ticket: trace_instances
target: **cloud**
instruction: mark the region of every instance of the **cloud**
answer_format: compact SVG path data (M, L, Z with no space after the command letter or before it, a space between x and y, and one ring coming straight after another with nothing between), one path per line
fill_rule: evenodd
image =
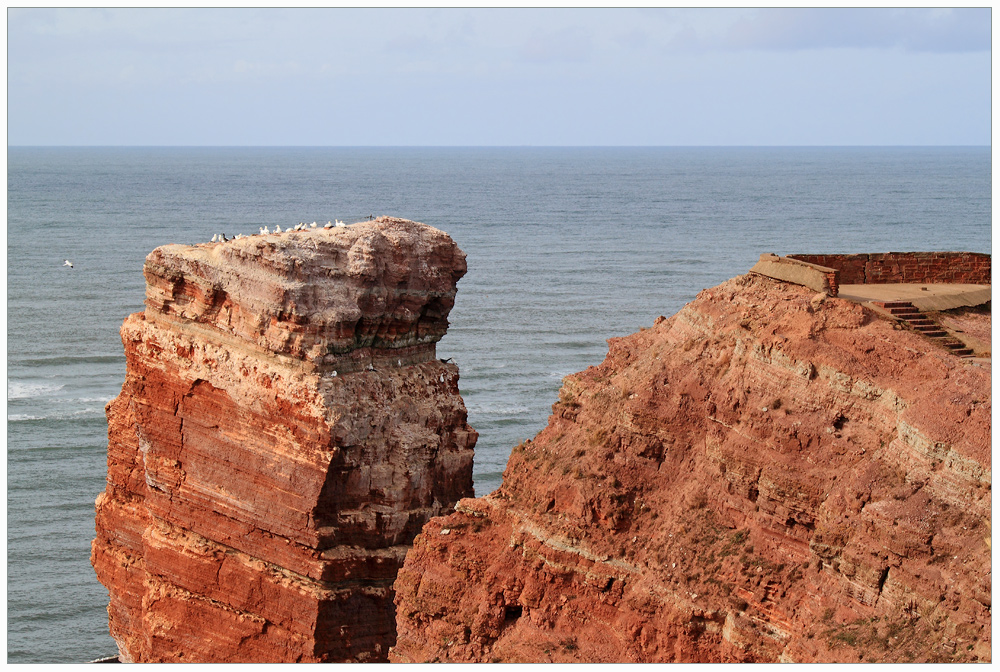
M233 72L239 75L243 75L258 78L277 78L293 76L300 74L303 70L302 66L298 62L292 61L288 61L280 63L247 61L243 59L237 59L233 65Z
M234 108L245 116L243 144L287 142L349 144L637 143L642 144L836 142L989 143L990 10L732 9L275 10L10 10L8 14L8 125L11 144L78 144L230 142ZM119 132L123 110L150 110L154 101L162 128L144 140ZM849 117L860 135L836 135L833 130L765 135L745 117L755 104L766 128L845 126ZM384 127L400 123L388 112L378 118L343 101L394 100L385 110L408 108L407 123L387 137ZM838 96L854 105L829 114Z
M519 56L522 61L540 64L558 62L580 62L588 60L591 56L594 49L594 45L590 35L575 28L564 28L556 31L537 31L523 42L519 50Z
M860 48L899 49L912 52L962 52L989 51L991 47L991 10L987 8L953 9L869 9L848 8L799 9L782 8L759 10L741 15L725 29L710 35L699 33L696 37L687 31L674 47L694 46L735 50L798 50L844 48Z
M639 28L632 28L619 33L612 38L612 41L620 47L631 48L644 48L650 41L649 35L646 31Z

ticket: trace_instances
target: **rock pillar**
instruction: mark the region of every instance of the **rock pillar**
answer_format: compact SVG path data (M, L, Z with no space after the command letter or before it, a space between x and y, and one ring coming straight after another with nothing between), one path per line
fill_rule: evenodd
M465 255L445 233L425 225L389 217L350 226L253 236L219 244L169 245L156 249L145 259L146 310L127 317L121 329L128 370L121 394L107 405L109 436L107 489L97 498L92 564L110 594L109 625L124 662L301 662L384 661L395 636L392 584L410 543L428 519L449 510L459 498L471 496L474 432L458 390L458 368L436 359L436 342L444 335L459 280L466 271Z

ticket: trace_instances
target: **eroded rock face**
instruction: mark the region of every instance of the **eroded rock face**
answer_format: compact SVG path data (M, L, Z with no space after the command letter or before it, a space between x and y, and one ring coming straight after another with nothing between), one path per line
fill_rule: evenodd
M742 276L703 293L675 316L629 337L612 339L605 362L566 378L547 428L512 452L501 488L485 498L462 500L453 514L432 520L418 537L396 581L398 639L390 661L622 662L857 661L979 661L991 659L990 509L991 505L990 364L961 359L857 305L763 277Z
M465 256L445 233L422 224L382 217L350 226L245 238L225 243L157 248L146 258L147 310L127 317L121 331L128 367L122 393L109 404L108 486L98 499L92 564L110 593L109 624L123 660L135 662L302 662L383 660L395 638L392 582L412 539L426 521L472 493L472 456L476 438L458 390L458 368L436 359L435 344L445 332L458 281L466 271Z

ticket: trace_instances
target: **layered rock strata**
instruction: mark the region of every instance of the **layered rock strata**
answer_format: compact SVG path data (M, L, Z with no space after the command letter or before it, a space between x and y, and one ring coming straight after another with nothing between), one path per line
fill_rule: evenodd
M109 432L107 489L98 497L92 564L110 594L109 625L124 662L306 662L383 660L395 638L392 583L409 545L424 523L472 493L472 455L476 438L458 390L458 368L435 358L436 343L445 332L458 281L466 271L465 256L446 234L425 225L389 217L351 226L249 237L220 244L170 245L154 250L146 259L147 309L126 318L121 330L128 368L121 394L107 405Z
M860 305L758 275L746 275L704 291L676 315L628 337L611 339L604 363L566 378L548 425L537 437L514 448L499 490L483 498L461 500L452 515L431 520L417 538L396 581L398 639L389 660L541 662L985 661L991 659L990 453L990 362L962 360Z

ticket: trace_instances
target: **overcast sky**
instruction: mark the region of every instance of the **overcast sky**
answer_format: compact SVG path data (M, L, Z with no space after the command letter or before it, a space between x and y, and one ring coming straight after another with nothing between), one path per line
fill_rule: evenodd
M8 9L8 145L989 145L991 141L991 9L729 9L433 9Z

